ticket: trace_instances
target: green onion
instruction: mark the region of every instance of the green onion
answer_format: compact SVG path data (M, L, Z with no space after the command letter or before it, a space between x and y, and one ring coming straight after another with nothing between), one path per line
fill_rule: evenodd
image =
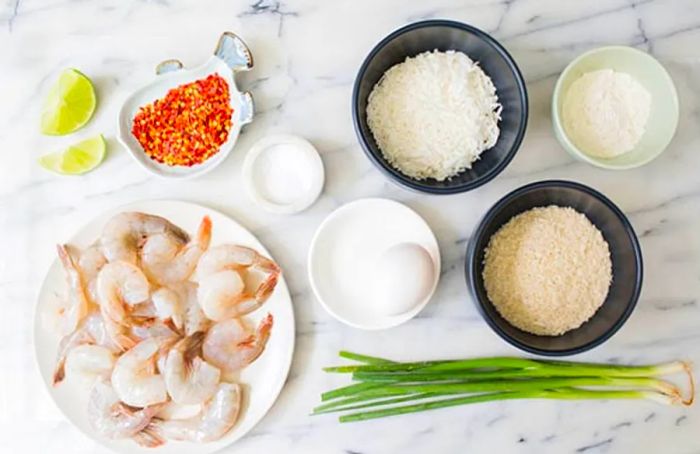
M335 389L330 391L324 392L321 396L322 401L330 400L336 398L354 394L361 391L378 387L383 385L385 383L373 383L358 383Z
M313 414L359 410L375 407L379 408L340 416L340 422L357 421L458 405L499 400L540 398L551 399L647 399L668 404L692 405L694 392L693 376L689 364L679 361L657 365L631 366L543 360L508 357L495 357L460 360L430 361L399 363L382 358L341 351L342 358L358 361L363 364L330 367L323 370L335 373L350 373L356 383L322 393L322 404L314 408ZM690 397L683 399L679 387L657 377L685 371L690 381ZM430 401L399 405L404 403L429 400Z
M356 413L340 416L339 422L352 422L423 411L461 405L484 402L503 400L540 398L549 399L578 400L585 399L647 399L666 404L675 404L672 397L654 392L636 391L596 391L576 389L569 390L546 390L511 392L505 392L482 394L439 400L431 402L403 406L399 406L383 409Z
M325 413L351 410L397 403L401 403L414 400L418 400L440 396L439 394L431 393L424 393L420 394L416 394L379 400L375 400L367 402L363 399L357 400L353 398L346 399L342 401L336 401L329 404L324 404L314 408L312 415Z
M486 372L465 370L444 373L436 372L423 372L421 369L411 373L399 372L366 372L360 371L352 373L352 378L356 380L370 382L405 382L428 381L449 381L480 380L494 378L530 377L537 374L527 370L517 369L506 369L499 371L490 371Z
M342 358L353 360L364 363L369 364L374 364L393 363L393 361L377 357L359 354L347 351L340 351L338 355Z
M329 367L323 371L344 373L355 372L408 372L418 370L425 372L468 371L474 369L481 370L518 369L546 375L545 371L556 371L562 376L598 375L625 377L642 377L652 375L665 375L685 370L685 364L679 361L655 366L627 366L555 361L531 360L507 357L495 357L465 360L432 361L408 363L392 363Z
M346 366L329 367L322 369L327 372L336 372L343 373L359 371L407 371L419 369L430 370L455 370L479 368L517 368L536 367L537 363L533 361L524 359L505 357L495 357L491 358L481 358L466 360L430 361L406 363L394 363Z
M482 392L509 391L532 391L570 387L594 386L648 389L661 393L674 396L679 394L677 387L662 380L651 378L619 378L597 377L582 377L578 378L563 378L545 379L539 378L528 380L496 380L475 382L453 383L434 383L410 385L396 384L366 388L358 391L348 390L342 393L337 393L334 397L346 397L342 400L336 400L315 408L314 411L334 408L352 403L356 403L381 398L396 396L430 393L436 395L449 395Z
M351 393L379 386L372 383L358 383L323 393L321 396L322 401L325 401ZM338 355L342 358L353 360L370 364L392 363L392 361L386 359L365 355L355 353L347 351L340 351ZM385 380L382 382L391 382L396 380Z

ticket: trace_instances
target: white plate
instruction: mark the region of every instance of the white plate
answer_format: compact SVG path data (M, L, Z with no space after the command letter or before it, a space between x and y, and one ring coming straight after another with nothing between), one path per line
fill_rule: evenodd
M35 312L34 334L35 352L40 371L52 397L65 416L84 433L106 447L120 453L205 454L214 452L232 443L242 437L256 425L273 405L283 386L291 365L295 336L295 325L291 299L284 277L280 279L274 292L262 308L245 317L249 322L256 323L269 312L274 316L274 323L270 339L263 354L250 366L241 372L240 382L245 385L244 406L238 422L228 434L216 442L201 444L169 441L161 447L153 449L140 448L133 440L110 440L99 437L91 430L87 417L87 400L89 391L68 379L56 388L50 386L57 348L60 337L52 330L48 329L52 305L65 288L64 273L57 259L49 269L41 289ZM78 247L86 247L97 239L106 221L116 213L124 211L139 211L162 216L193 234L204 214L210 216L213 226L212 244L235 243L251 247L265 255L270 256L261 243L246 229L224 214L199 205L176 201L144 201L120 207L103 214L84 227L67 242Z
M440 275L440 254L438 244L428 224L416 213L406 206L392 200L373 198L357 200L342 206L327 217L318 229L312 241L308 259L309 265L309 277L312 289L323 307L335 318L353 327L370 330L385 329L398 325L412 318L422 310L432 297ZM404 242L412 242L420 245L428 251L433 262L435 281L427 298L411 310L398 315L380 315L373 311L373 304L369 292L372 267L382 253L392 246Z
M203 65L190 69L185 69L179 60L167 60L156 67L157 76L155 80L135 92L126 99L120 110L118 121L118 139L125 146L132 156L144 169L157 176L167 178L191 178L205 174L223 162L237 141L242 126L251 122L254 114L254 106L252 96L249 92L241 92L236 85L235 74L240 71L249 71L253 66L253 59L249 49L239 37L230 32L225 32L221 37L213 55ZM169 90L188 83L203 79L212 74L218 74L228 83L230 91L230 101L233 111L231 120L232 124L227 140L220 148L218 152L202 163L191 167L181 166L171 166L157 162L146 155L141 145L131 132L134 117L141 107L164 97Z

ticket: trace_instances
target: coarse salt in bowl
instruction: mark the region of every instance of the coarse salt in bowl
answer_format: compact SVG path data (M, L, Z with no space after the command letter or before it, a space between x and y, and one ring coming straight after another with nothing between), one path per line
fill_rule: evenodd
M284 134L278 134L265 137L255 143L246 156L242 171L246 189L249 196L253 201L267 211L280 214L290 214L302 211L314 203L321 193L324 182L324 167L319 154L311 143L300 137Z

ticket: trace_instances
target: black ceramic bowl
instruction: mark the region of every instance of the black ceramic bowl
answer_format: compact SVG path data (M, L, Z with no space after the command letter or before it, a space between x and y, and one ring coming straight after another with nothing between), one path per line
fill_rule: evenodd
M432 194L450 194L468 191L484 184L496 177L510 162L521 144L526 128L528 113L528 103L525 83L515 61L495 39L478 29L462 23L444 20L430 20L411 24L393 32L374 47L363 63L356 78L352 98L352 111L355 130L362 147L371 161L394 181L408 188ZM366 111L368 97L375 85L389 68L417 54L436 49L440 51L454 50L463 52L479 64L494 83L499 101L503 105L502 119L499 123L500 135L494 147L485 151L472 167L449 180L441 182L433 179L417 180L404 175L389 164L384 158L367 124Z
M641 291L643 270L641 250L634 230L623 212L602 194L582 184L566 181L551 180L528 184L506 195L491 208L477 226L470 240L467 251L466 274L469 287L476 304L485 320L498 335L513 345L528 352L550 356L557 356L581 353L599 345L611 337L625 322L633 311ZM608 244L611 255L613 279L606 300L592 318L578 328L556 337L535 335L523 331L513 326L500 315L487 297L482 277L484 252L492 235L515 215L533 208L547 205L569 206L584 214L600 230Z

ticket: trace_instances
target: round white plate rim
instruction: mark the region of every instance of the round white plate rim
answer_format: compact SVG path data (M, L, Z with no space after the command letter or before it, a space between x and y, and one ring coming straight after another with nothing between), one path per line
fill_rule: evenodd
M236 435L235 430L241 423L243 418L239 418L231 432L216 442L198 444L186 443L188 454L209 454L231 446L259 424L275 404L284 387L292 365L296 338L294 313L292 299L284 275L280 275L275 293L279 293L286 301L288 315L281 320L286 320L290 335L284 344L288 349L281 354L286 358L283 366L277 369L279 373L272 393L267 406L245 430ZM33 309L32 340L34 347L34 363L47 391L53 402L70 424L86 436L105 448L117 453L130 453L138 451L167 454L172 441L159 448L141 448L130 440L128 447L119 447L108 444L109 440L100 437L84 429L73 420L57 401L47 376L42 373L42 366L38 349L38 329L41 325L41 300L46 298L47 290L47 279L53 269L59 267L57 259L54 259L46 269ZM105 222L110 216L123 211L147 211L159 210L153 206L179 206L186 210L197 210L224 218L245 232L259 247L259 251L274 260L274 258L252 232L228 215L220 211L198 203L169 199L151 199L132 202L102 212L79 227L71 237L71 241L84 230L90 229L93 224ZM275 322L278 323L279 317L275 317Z
M263 137L253 144L245 158L242 168L246 189L250 198L266 210L273 213L284 214L292 214L300 212L312 205L317 199L322 191L325 178L324 166L320 155L314 145L303 137L290 134L273 134ZM311 188L304 197L295 202L288 204L276 204L263 197L256 188L254 177L253 165L263 151L275 145L284 143L295 145L299 151L303 152L308 159L313 176Z
M371 197L358 199L347 203L337 208L324 219L317 229L312 239L307 259L308 276L311 287L316 298L324 309L337 320L351 327L371 331L386 329L400 325L413 318L425 308L432 298L437 288L441 272L441 258L439 245L435 236L427 221L414 210L406 205L392 199ZM387 203L399 209L407 210L415 216L417 221L421 222L429 233L437 256L434 264L435 268L435 280L428 296L419 304L410 310L401 314L386 317L383 323L365 325L348 320L336 312L323 298L317 284L313 263L315 259L318 239L329 224L346 211L357 207L358 205L378 202Z

